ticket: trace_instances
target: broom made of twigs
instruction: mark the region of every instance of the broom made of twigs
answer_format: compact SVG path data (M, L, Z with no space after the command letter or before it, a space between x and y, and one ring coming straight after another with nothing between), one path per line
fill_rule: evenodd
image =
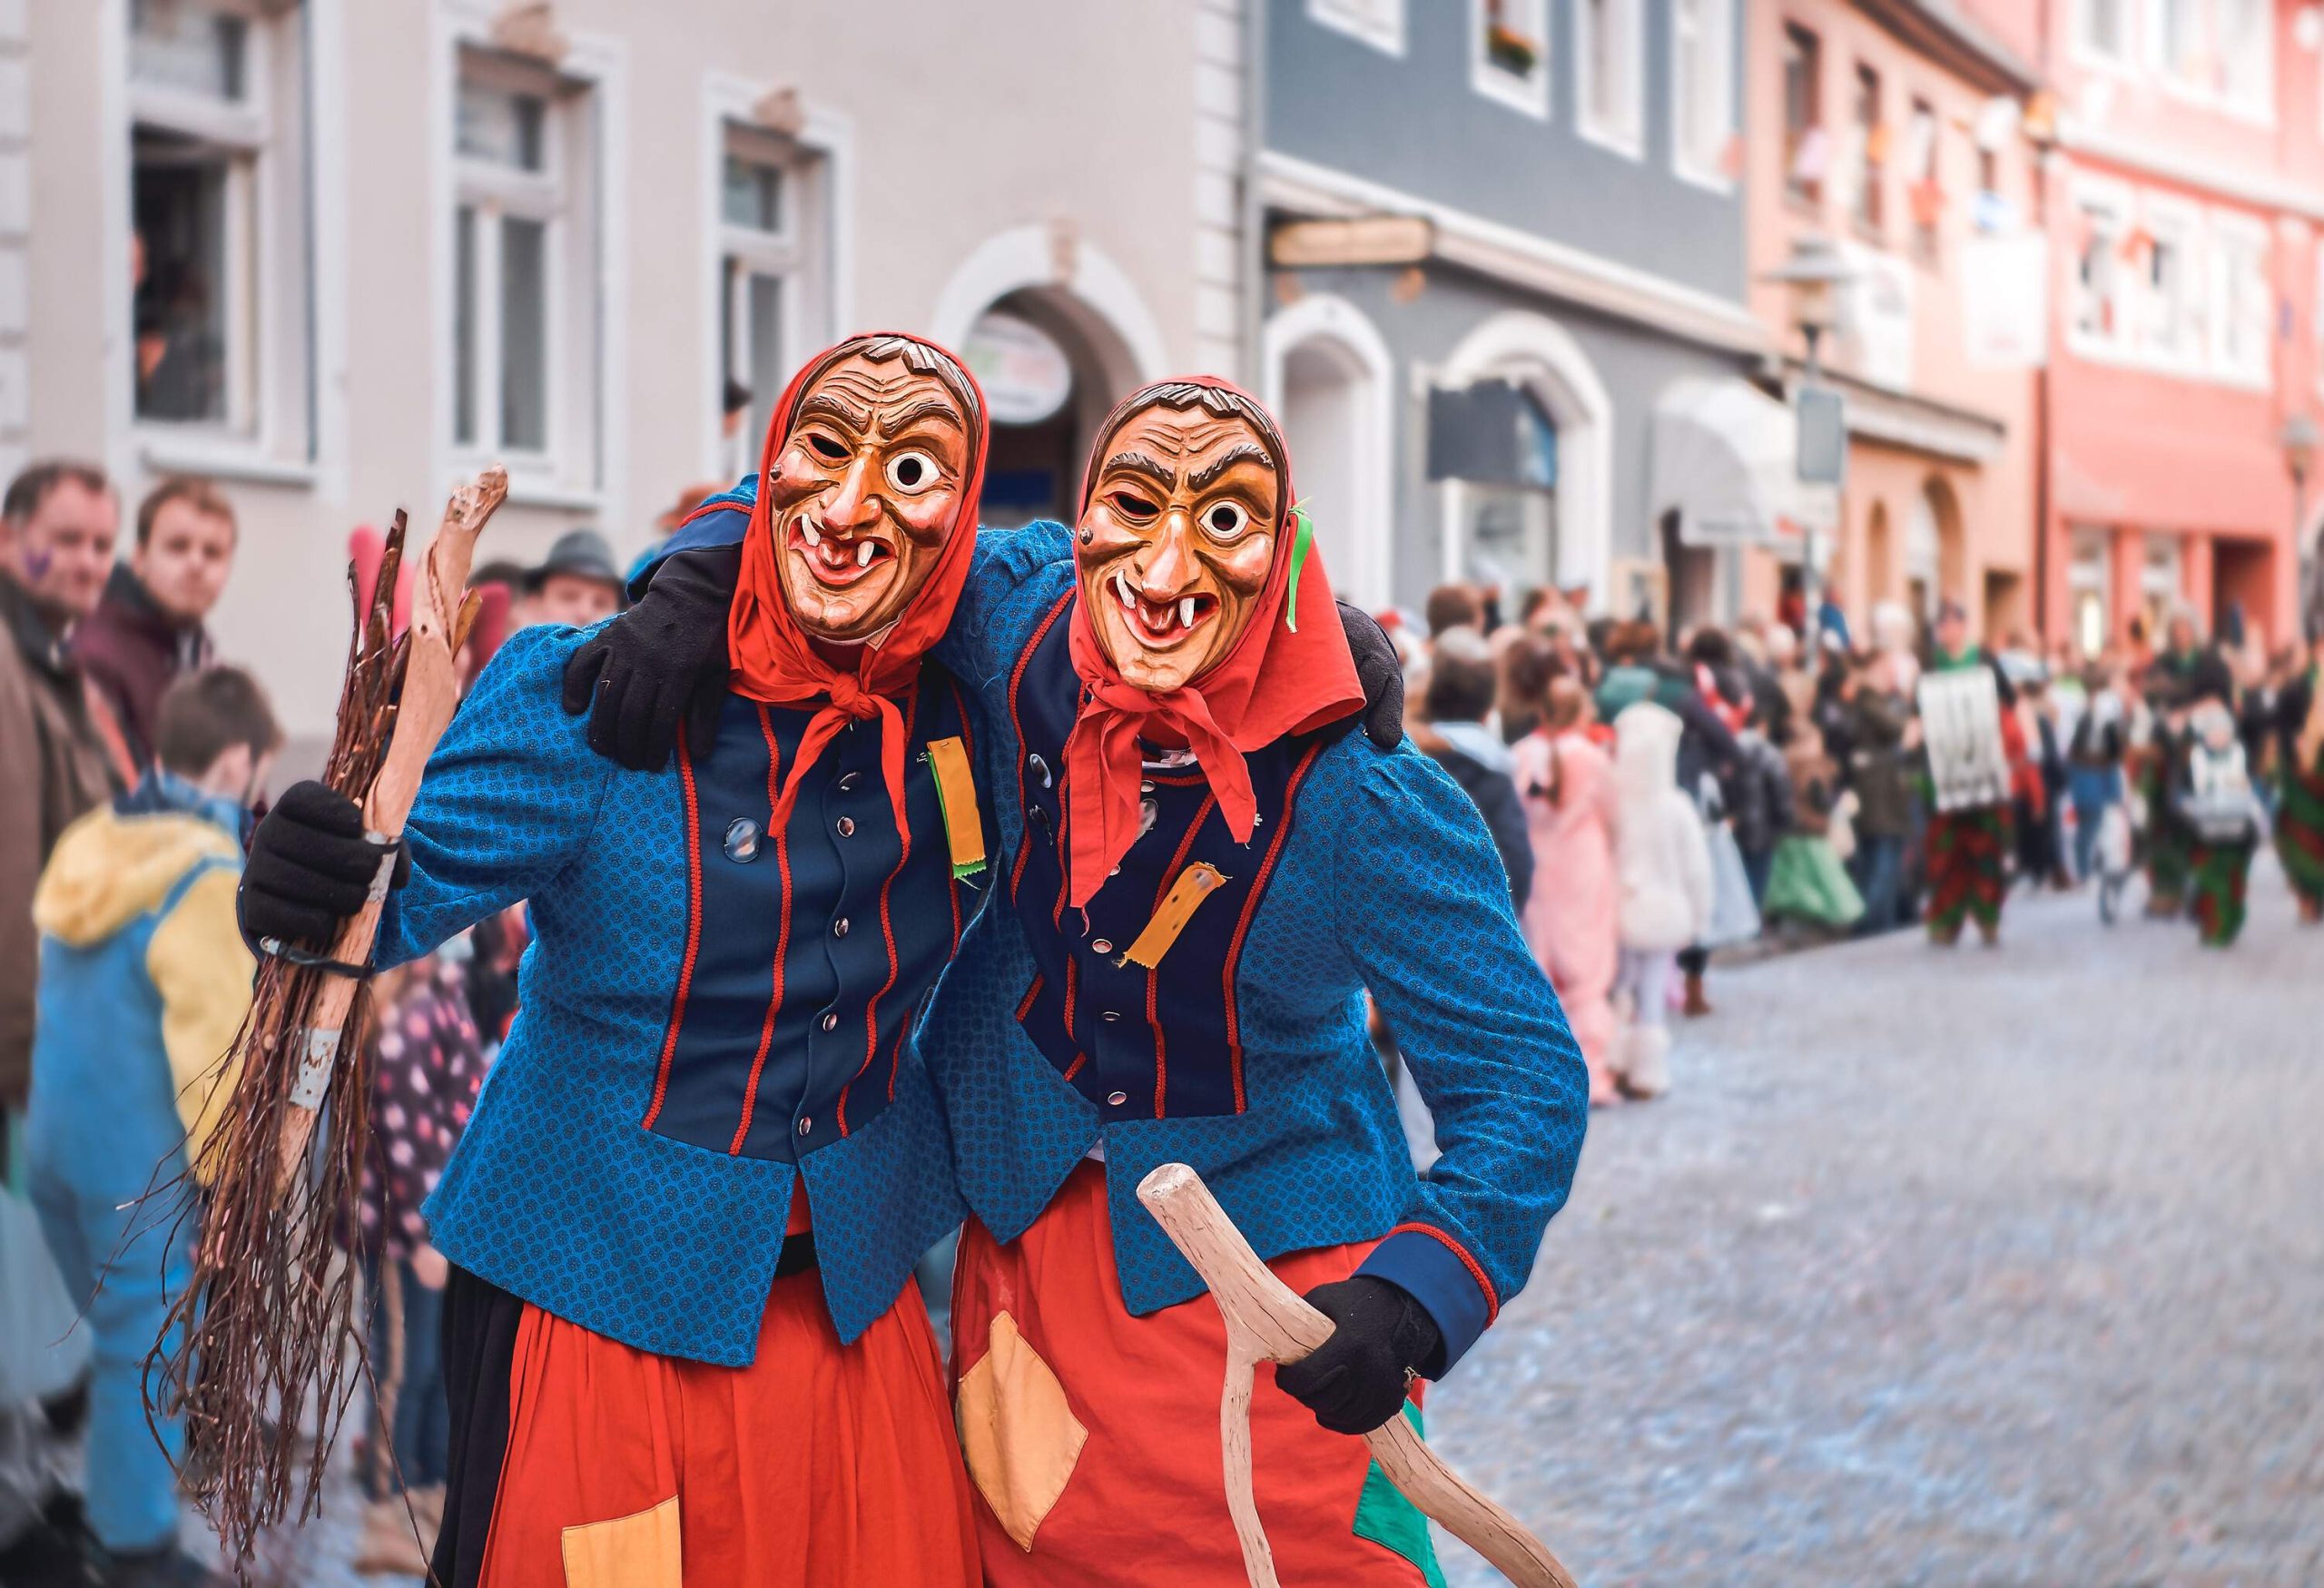
M271 955L261 960L251 1011L220 1076L238 1074L224 1114L182 1190L209 1187L186 1211L197 1228L192 1281L174 1301L152 1359L148 1401L185 1419L182 1479L236 1561L249 1560L264 1531L283 1522L297 1492L300 1521L320 1513L322 1479L343 1414L367 1373L350 1264L339 1257L355 1231L368 1133L369 1077L359 1058L368 1011L367 979L320 963ZM325 783L360 803L369 832L381 843L381 871L365 907L344 923L327 957L340 967L369 966L394 854L425 766L459 698L455 660L477 607L466 589L476 537L507 494L507 473L497 466L454 491L421 566L409 633L394 636L390 618L408 519L397 511L367 607L359 605ZM317 1415L315 1440L301 1458L300 1421L310 1402Z

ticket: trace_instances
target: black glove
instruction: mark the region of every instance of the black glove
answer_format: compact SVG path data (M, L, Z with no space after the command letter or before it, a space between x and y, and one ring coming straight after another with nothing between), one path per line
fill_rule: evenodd
M568 714L589 713L588 743L592 749L634 771L659 771L669 764L682 725L690 752L699 760L709 751L727 692L729 607L738 581L743 548L738 544L677 552L662 562L644 597L576 650L564 674L563 704Z
M1436 1367L1443 1347L1441 1332L1426 1309L1405 1290L1386 1279L1358 1274L1346 1280L1318 1286L1305 1299L1335 1323L1334 1332L1315 1352L1298 1362L1278 1366L1277 1385L1315 1412L1318 1425L1334 1433L1360 1435L1382 1426L1401 1412L1408 1392L1407 1368L1420 1373Z
M1342 600L1337 607L1365 700L1364 721L1366 735L1383 750L1392 750L1403 741L1404 681L1400 659L1386 633L1367 611Z
M379 864L383 849L367 838L361 809L353 799L311 779L290 786L256 827L238 893L237 911L241 935L255 952L266 952L264 939L320 951L329 947L341 922L362 909ZM410 873L409 853L399 840L391 886L400 887Z

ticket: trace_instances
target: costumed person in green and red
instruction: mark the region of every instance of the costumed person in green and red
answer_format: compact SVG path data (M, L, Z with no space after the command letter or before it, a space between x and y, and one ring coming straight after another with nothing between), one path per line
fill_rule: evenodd
M2319 687L2319 674L2324 672L2319 646L2311 640L2305 663L2280 693L2277 703L2280 790L2275 823L2275 839L2279 856L2296 899L2299 922L2306 926L2324 922L2324 687Z
M2153 918L2174 918L2185 905L2191 884L2197 834L2185 817L2180 795L2188 780L2191 714L2207 699L2233 710L2236 691L2231 671L2217 649L2201 643L2191 615L2182 609L2172 614L2166 626L2164 646L2146 670L2141 685L2152 715L2152 741L2140 756L2140 787L2146 811L2145 859L2150 890L2145 913Z
M2191 910L2204 946L2231 946L2246 920L2248 883L2251 865L2270 818L2254 788L2235 714L2221 701L2205 697L2189 714L2181 756L2180 780L2172 791L2173 812L2191 838L2188 851Z
M1930 665L1919 681L1918 696L1928 763L1926 787L1931 806L1926 833L1927 927L1932 942L1950 947L1972 918L1987 945L1996 943L2008 883L2007 865L2012 838L2011 800L2017 770L2026 759L2024 735L2014 714L2014 688L1991 653L1969 642L1966 612L1958 602L1947 598L1939 609Z
M962 1219L944 1122L911 1040L915 1021L979 900L965 880L989 843L971 771L969 687L927 656L951 620L970 567L988 427L982 394L950 354L911 337L868 336L811 359L773 411L753 501L719 504L732 541L715 593L684 601L686 569L626 618L647 649L621 655L595 629L542 624L511 637L485 669L431 760L405 832L409 877L387 898L379 962L406 962L521 899L536 931L521 968L522 1007L459 1144L425 1208L430 1242L450 1263L444 1336L452 1443L434 1579L447 1588L811 1588L978 1583L976 1525L940 1356L911 1270L922 1252ZM241 901L244 932L261 943L328 944L379 870L358 806L318 783L290 789L260 829ZM604 734L629 725L647 749L634 770L593 752L567 690ZM661 652L685 657L679 672L646 666Z

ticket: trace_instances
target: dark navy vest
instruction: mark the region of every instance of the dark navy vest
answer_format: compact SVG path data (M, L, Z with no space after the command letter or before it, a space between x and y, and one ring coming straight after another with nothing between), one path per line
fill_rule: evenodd
M1299 784L1320 750L1347 725L1277 741L1246 757L1259 817L1248 844L1235 840L1198 766L1147 771L1141 783L1141 834L1084 912L1066 902L1064 750L1083 692L1068 649L1070 595L1039 628L1012 674L1008 705L1021 755L1015 773L1025 820L1024 837L1008 881L1009 898L1023 924L1038 972L1016 1009L1020 1025L1062 1075L1111 1121L1240 1113L1248 1107L1236 1014L1236 977L1241 949L1287 833ZM1123 960L1184 871L1206 863L1226 879L1204 898L1153 969Z
M719 1153L792 1161L862 1128L891 1100L901 1046L981 895L955 879L928 745L958 735L974 764L961 692L950 676L931 663L899 705L905 723L908 847L897 831L881 767L881 722L865 719L842 731L819 756L780 835L766 833L780 780L786 777L812 711L728 697L707 763L680 757L689 883L687 939L645 1129ZM985 799L965 819L981 822Z

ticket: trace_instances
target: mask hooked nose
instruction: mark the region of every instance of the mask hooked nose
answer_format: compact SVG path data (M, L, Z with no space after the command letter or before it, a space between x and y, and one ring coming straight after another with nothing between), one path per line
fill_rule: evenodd
M1165 513L1155 555L1140 575L1140 583L1147 598L1158 602L1174 599L1185 593L1198 573L1199 566L1192 549L1193 528L1189 513L1175 507Z
M878 519L879 507L868 487L872 460L859 453L850 464L833 495L817 515L827 531L852 532L867 528Z

